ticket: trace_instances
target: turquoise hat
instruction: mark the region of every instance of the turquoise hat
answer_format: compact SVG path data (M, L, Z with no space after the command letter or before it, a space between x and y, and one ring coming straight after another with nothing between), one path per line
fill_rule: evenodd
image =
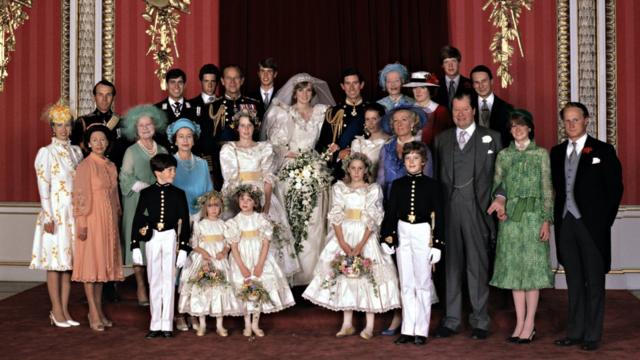
M169 125L166 130L167 136L170 142L173 140L173 136L176 134L179 129L183 128L187 128L191 129L194 135L198 137L200 136L201 130L200 126L192 121L186 118L181 118Z

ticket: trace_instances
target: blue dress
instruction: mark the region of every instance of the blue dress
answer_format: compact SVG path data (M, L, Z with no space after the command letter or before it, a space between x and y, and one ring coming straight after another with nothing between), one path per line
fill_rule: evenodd
M397 137L393 136L390 141L385 144L380 152L380 158L378 164L377 183L382 187L385 201L388 197L393 181L403 176L407 175L405 167L402 159L399 159L396 152L397 141ZM423 173L431 178L433 174L432 156L428 146L427 149L427 161Z
M196 205L197 198L207 192L213 190L213 186L208 167L207 162L203 159L192 154L191 160L181 160L178 156L178 154L173 154L178 163L176 170L176 176L173 185L184 191L186 195L190 214L193 215L198 212Z
M414 99L403 94L404 95L401 95L397 102L395 102L388 96L385 97L377 101L377 103L384 106L387 112L398 106L405 105L411 105L415 103Z

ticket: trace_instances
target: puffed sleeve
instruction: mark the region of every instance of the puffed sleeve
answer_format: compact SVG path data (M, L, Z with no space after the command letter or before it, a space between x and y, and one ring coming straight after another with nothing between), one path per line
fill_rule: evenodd
M239 181L238 178L239 174L239 170L238 161L235 149L233 144L226 143L222 147L220 153L220 163L222 174L224 181L224 187L227 189L232 189L239 185Z
M273 147L271 144L264 142L266 143L262 143L261 154L260 153L261 159L260 165L264 181L269 183L274 184L276 180L276 176L274 175L275 169L273 168L274 160L274 156Z
M236 244L240 242L240 238L241 232L237 222L235 218L226 221L225 226L224 233L225 241L230 244L236 243Z
M42 210L41 214L44 217L40 220L44 223L47 223L51 221L53 212L52 211L50 198L51 188L51 157L49 149L46 147L42 147L38 152L34 164L37 177L37 184Z
M258 227L260 234L260 238L264 240L271 241L273 234L273 224L268 220L264 214L260 213L259 215L258 213Z
M382 191L379 185L375 183L368 185L365 202L365 207L362 215L362 219L368 229L375 233L377 233L380 227L380 225L383 219L384 213L382 202L383 197L382 195Z
M193 222L192 231L190 242L190 246L193 248L200 246L201 231L200 222L196 220L196 221Z
M91 174L91 166L87 161L83 161L77 168L74 178L74 186L72 194L73 209L76 225L80 228L87 228L87 217L90 213L92 208Z
M359 136L355 138L354 139L351 144L351 153L362 152L362 141L363 139Z
M132 196L134 192L132 189L134 183L138 180L135 176L135 165L134 152L132 147L138 145L134 144L128 148L125 152L119 177L120 188L123 195L128 197Z
M345 203L344 192L346 189L346 185L342 181L338 181L333 185L332 190L331 206L329 211L327 215L328 220L331 225L341 225L344 219Z
M273 146L274 156L274 165L275 169L279 169L284 162L285 157L289 149L288 145L290 141L290 118L288 108L283 104L279 104L276 106L272 106L269 112L270 122L271 126L268 130L268 140Z
M551 176L550 159L548 154L545 149L541 149L541 178L543 206L543 219L553 224L553 208L554 204L553 195L553 189L551 181ZM497 164L496 167L497 170Z

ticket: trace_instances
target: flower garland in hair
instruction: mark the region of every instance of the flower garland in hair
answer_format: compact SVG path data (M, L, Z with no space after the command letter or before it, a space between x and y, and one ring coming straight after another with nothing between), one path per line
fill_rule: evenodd
M197 209L201 209L206 206L206 205L211 199L215 199L219 200L221 204L224 204L223 198L221 193L215 190L212 190L196 198L195 203L196 210Z
M241 184L234 189L232 197L237 200L241 194L246 193L253 199L257 206L260 206L263 192L257 187L252 185L246 184Z

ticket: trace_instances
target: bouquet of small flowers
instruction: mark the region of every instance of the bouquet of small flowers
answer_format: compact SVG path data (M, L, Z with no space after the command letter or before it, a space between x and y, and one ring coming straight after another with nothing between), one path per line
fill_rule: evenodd
M268 303L273 304L273 303L268 293L260 281L251 279L245 281L240 289L237 294L239 299L245 302L250 302L255 304L259 304Z
M322 160L315 151L311 150L302 153L283 167L278 174L279 179L288 185L288 189L285 195L285 200L289 222L294 240L294 251L296 255L302 251L303 247L302 241L307 237L310 216L318 200L318 193L331 185L332 178L325 161Z
M211 262L205 262L195 276L192 277L188 282L195 285L199 287L225 286L229 284L224 273L220 270L214 267Z
M322 283L322 288L330 288L336 286L338 276L343 276L349 278L358 278L362 276L365 276L371 284L374 290L374 295L378 297L378 288L377 283L373 274L372 267L374 263L371 259L360 256L349 256L339 253L338 252L330 264L330 272Z

